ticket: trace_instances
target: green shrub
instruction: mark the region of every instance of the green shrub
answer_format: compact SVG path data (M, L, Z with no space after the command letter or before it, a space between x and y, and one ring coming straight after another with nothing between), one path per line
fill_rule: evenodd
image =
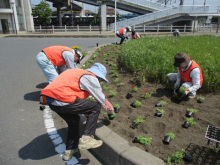
M120 108L120 104L119 103L115 103L113 107L116 108Z
M136 120L133 121L138 124L143 123L146 121L143 119L142 118L140 115Z
M198 110L190 108L188 108L187 111L190 111L194 114L198 112Z
M149 92L145 91L145 93L143 97L145 98L143 99L147 99L151 97L151 94Z
M167 105L167 102L163 100L162 100L158 102L162 105L161 106Z
M118 83L119 82L119 78L116 78L114 81L114 83Z
M171 132L169 133L168 133L164 136L170 136L173 141L175 137L175 134Z
M162 109L157 108L157 111L161 112L162 116L164 115L164 110Z
M124 86L126 84L122 83L119 83L118 86Z
M181 36L181 38L176 38L172 36L158 37L144 37L125 44L123 46L120 53L120 64L124 70L133 73L142 75L142 79L157 83L166 84L168 83L166 77L167 73L176 73L177 71L173 64L175 54L180 52L184 52L199 64L202 70L204 80L202 87L199 91L208 91L206 92L219 91L220 89L220 66L219 68L220 54L219 56L220 48L219 44L220 42L220 37L209 35L202 35L198 36Z
M190 125L191 127L195 125L197 123L193 120L195 119L191 117L190 118L186 118L186 120L189 124L190 122Z
M167 162L168 165L171 165L172 162L176 163L180 163L181 162L183 157L184 157L185 151L186 150L181 150L177 152L170 157L168 157Z
M139 142L140 143L146 145L150 145L151 143L151 138L146 138L142 136L138 136L137 139Z

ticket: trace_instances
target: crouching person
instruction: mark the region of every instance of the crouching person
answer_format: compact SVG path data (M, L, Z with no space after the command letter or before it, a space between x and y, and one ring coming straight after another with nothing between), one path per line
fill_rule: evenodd
M178 90L180 87L181 86L187 89L184 94L190 98L194 98L196 95L196 91L200 88L202 87L203 79L202 71L199 65L184 53L182 52L178 53L177 53L174 58L175 62L174 61L174 66L177 67L178 73L171 73L167 74L167 78L169 82L173 85L174 85L174 90Z
M73 154L77 153L79 149L84 150L93 148L97 148L103 144L102 140L98 140L94 139L98 117L102 108L109 114L113 114L114 111L112 106L105 97L105 95L103 94L101 86L99 82L102 81L108 82L106 75L107 72L106 67L99 63L95 63L91 68L86 70L82 69L70 69L62 73L53 81L46 87L41 91L41 98L46 99L51 109L54 111L66 121L68 125L68 131L67 135L66 148L63 159L67 161L72 158ZM79 128L80 118L79 114L83 114L87 116L86 124L81 139L79 136ZM86 99L90 94L95 98L97 102L86 100Z

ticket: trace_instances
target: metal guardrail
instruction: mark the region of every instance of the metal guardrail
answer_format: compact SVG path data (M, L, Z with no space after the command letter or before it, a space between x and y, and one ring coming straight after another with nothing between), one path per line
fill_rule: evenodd
M217 29L217 25L215 24L205 25L207 24L200 24L195 28L197 29L192 29L195 27L191 26L171 26L173 25L167 26L147 26L143 25L139 26L132 26L132 29L138 32L173 32L175 28L180 30L180 32L202 32L200 31L209 32L215 32ZM90 31L101 31L101 26L35 26L35 32L44 33L64 32L73 32ZM111 31L109 25L107 28L107 31Z
M133 18L121 21L116 24L117 29L121 29L120 28L129 26L141 24L152 21L153 20L159 19L161 18L165 18L170 19L167 17L177 14L184 14L182 13L189 14L204 13L208 13L209 7L210 6L178 6L180 7L175 7L168 9L147 14ZM114 31L115 25L115 23L111 23L113 24L110 24L110 28L113 32Z

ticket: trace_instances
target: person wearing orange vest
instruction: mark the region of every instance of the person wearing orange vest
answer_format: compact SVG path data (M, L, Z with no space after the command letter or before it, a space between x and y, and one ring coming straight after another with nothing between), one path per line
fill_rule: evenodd
M80 61L82 58L83 57L81 52L79 50L75 50L65 46L61 46L57 45L58 46L51 46L43 49L36 57L36 61L39 66L47 79L48 82L50 83L61 73L67 69L76 68L77 68L77 63L80 63Z
M129 26L125 28L123 28L121 29L116 32L116 34L120 39L121 37L120 46L122 44L126 37L128 40L128 32L132 31L131 30L131 27Z
M97 148L103 144L102 140L98 140L94 139L98 117L102 108L109 114L114 114L114 110L112 105L105 97L102 91L102 88L99 82L102 81L109 82L106 78L107 71L105 67L99 63L95 63L92 67L86 70L82 69L70 69L62 73L52 82L41 91L41 98L47 98L44 100L50 107L50 108L63 118L68 124L68 129L66 147L63 158L66 161L72 158L73 154L78 153L78 149L83 150L93 148ZM81 139L79 134L80 114L84 114L87 118L86 124ZM96 101L85 100L89 95L93 96Z
M133 31L132 30L131 39L136 39L140 38L140 36L137 32Z
M174 66L178 68L178 73L171 73L167 74L167 78L170 83L174 85L174 90L178 90L180 86L180 85L185 88L187 89L185 93L185 96L188 96L188 98L195 98L197 90L202 87L203 79L202 71L200 67L196 62L192 60L192 58L187 56L186 53L182 52L178 53L177 53L174 58L175 62L174 61Z

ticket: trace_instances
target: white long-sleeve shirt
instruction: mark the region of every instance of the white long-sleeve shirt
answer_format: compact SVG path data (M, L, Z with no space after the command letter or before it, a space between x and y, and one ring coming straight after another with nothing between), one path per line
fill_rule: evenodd
M102 88L97 78L91 75L83 75L80 79L80 80L79 84L81 89L86 91L90 93L90 95L92 95L95 99L96 100L101 104L104 104L105 102L105 96L102 91ZM54 100L52 103L52 105L59 106L64 106L70 104L68 103L57 100Z
M190 78L192 78L192 85L189 89L190 92L196 92L200 87L201 89L200 80L200 72L199 68L194 68L190 73ZM181 81L181 75L178 69L177 68L178 72L177 81L179 84ZM191 66L192 62L191 60L186 69L180 69L184 72L185 71Z

